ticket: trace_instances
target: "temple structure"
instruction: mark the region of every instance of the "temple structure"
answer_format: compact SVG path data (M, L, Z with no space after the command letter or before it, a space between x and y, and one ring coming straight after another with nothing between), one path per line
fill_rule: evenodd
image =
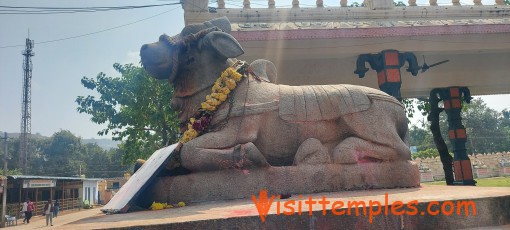
M490 5L482 5L481 0L475 0L472 5L461 5L459 0L453 0L450 5L438 5L436 0L431 0L428 6L417 6L415 0L411 0L404 6L395 6L394 1L380 0L367 1L360 7L349 7L346 0L341 0L337 6L325 6L322 0L318 0L315 7L301 6L298 0L283 2L270 0L265 4L245 0L242 8L226 8L224 0L219 0L216 6L208 6L208 0L184 0L185 24L201 22L226 15L232 24L232 35L239 41L246 52L240 59L250 61L261 58L270 60L278 66L278 83L293 85L320 84L354 84L378 88L376 71L369 71L363 79L354 74L357 59L360 54L378 53L388 49L414 53L420 66L426 61L428 65L447 60L447 63L433 67L429 70L414 77L409 73L402 71L402 97L428 97L432 88L454 86L467 86L473 95L503 94L510 93L510 84L508 58L510 50L510 5L505 5L504 0L497 0ZM288 8L277 8L280 4L293 5Z

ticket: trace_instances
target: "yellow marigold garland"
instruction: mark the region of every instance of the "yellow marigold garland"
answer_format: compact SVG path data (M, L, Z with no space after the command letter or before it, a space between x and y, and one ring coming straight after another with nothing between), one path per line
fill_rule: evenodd
M149 208L151 210L159 210L171 208L172 208L176 207L174 206L183 207L187 205L185 203L181 201L176 205L167 204L165 201L165 203L153 202Z
M239 73L245 69L247 65L245 62L237 62L233 65L237 66L238 71L234 67L229 67L221 73L220 77L215 82L211 89L211 94L207 95L204 102L201 103L196 115L190 118L187 126L187 130L182 135L179 142L183 144L197 137L209 124L213 114L222 103L226 101L230 92L236 88L238 82L242 79L243 75Z

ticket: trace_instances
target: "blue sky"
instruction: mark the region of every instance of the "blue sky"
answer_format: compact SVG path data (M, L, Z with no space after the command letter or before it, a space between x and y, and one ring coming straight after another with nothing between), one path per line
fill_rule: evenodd
M183 11L180 5L169 6L141 9L102 12L44 15L0 15L0 47L23 44L30 29L30 38L36 42L32 59L33 65L32 94L32 133L40 133L47 136L61 129L67 129L80 136L87 138L95 137L101 126L90 122L90 116L76 112L77 105L74 101L78 95L88 95L93 92L85 89L79 82L83 76L94 77L101 71L110 76L118 76L111 65L115 63L139 63L139 50L141 44L153 42L163 33L178 34L184 25L183 18ZM22 70L23 57L21 53L25 46L10 48L0 48L0 130L10 132L19 132L21 120ZM169 1L99 1L68 1L0 1L0 5L77 7L96 6L115 6L161 4L170 3ZM36 44L42 42L96 32L148 18L155 17L133 24L88 36L51 43Z
M153 42L163 33L173 35L180 32L184 25L183 18L183 11L180 5L150 8L102 12L43 15L12 15L0 14L0 48L0 71L0 131L19 132L21 120L22 69L23 57L21 53L24 48L25 39L30 31L30 38L35 41L33 64L32 95L32 132L48 136L61 129L66 129L84 138L101 138L96 134L103 126L90 122L90 115L76 113L77 105L74 100L80 95L88 95L93 92L85 89L79 82L83 76L94 77L100 72L104 72L109 76L118 76L111 65L116 64L138 63L139 57L138 50L142 44ZM151 0L96 0L82 1L72 0L50 1L10 1L0 0L0 5L17 6L76 7L143 5L172 3L176 0L163 1ZM510 107L510 95L483 97L489 106L497 110ZM90 33L95 34L61 41L39 44L37 43L82 35ZM252 1L252 7L261 7L267 5L267 1ZM339 1L324 1L324 5L337 6ZM242 0L234 1L234 5L242 5ZM450 1L438 1L439 5L446 4ZM308 3L301 1L303 6L312 4L316 1ZM18 47L5 47L14 45L22 45ZM276 5L283 5L278 0ZM485 4L493 4L492 0Z

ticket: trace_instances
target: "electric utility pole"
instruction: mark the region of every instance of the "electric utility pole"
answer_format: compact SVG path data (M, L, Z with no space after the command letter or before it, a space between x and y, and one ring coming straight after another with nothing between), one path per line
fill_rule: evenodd
M6 209L7 185L7 174L8 170L7 166L8 154L7 135L7 132L4 133L4 138L2 138L4 141L4 157L3 174L5 178L5 179L2 180L3 187L2 198L2 210L1 227L5 227L6 221L5 217L6 213Z

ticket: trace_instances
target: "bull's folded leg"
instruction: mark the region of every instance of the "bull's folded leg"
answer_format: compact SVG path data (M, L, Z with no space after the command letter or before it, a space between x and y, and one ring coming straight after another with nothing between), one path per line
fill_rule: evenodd
M332 157L333 163L350 164L370 162L394 161L403 160L408 160L403 158L400 153L402 151L396 143L395 146L388 146L384 145L374 142L369 141L356 137L350 137L340 142L333 150Z
M243 144L239 144L232 148L220 149L211 149L195 148L196 151L181 155L181 160L182 166L194 172L207 171L212 171L228 169L250 169L270 166L265 158L252 142Z
M331 159L327 149L318 139L312 138L308 138L300 145L295 156L294 160L293 165L308 164L326 164L331 163Z

